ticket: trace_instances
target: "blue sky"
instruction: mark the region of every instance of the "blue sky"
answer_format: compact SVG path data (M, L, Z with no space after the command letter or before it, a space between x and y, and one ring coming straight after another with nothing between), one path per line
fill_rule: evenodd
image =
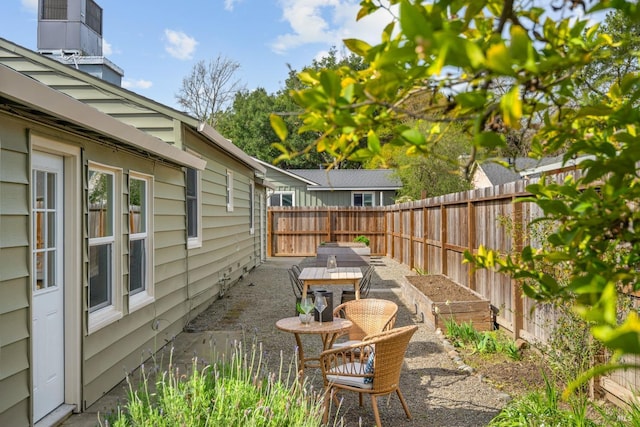
M377 40L384 25L390 21L385 11L355 22L359 0L184 0L180 2L161 0L95 0L103 9L104 56L124 70L123 86L142 95L176 108L175 95L179 90L183 78L189 74L194 64L201 60L209 61L221 55L239 63L241 67L237 75L250 91L260 86L272 93L283 87L288 71L287 64L298 70L328 51L331 46L340 47L343 38L360 38L372 43ZM0 9L0 37L32 50L37 50L37 0L3 0Z

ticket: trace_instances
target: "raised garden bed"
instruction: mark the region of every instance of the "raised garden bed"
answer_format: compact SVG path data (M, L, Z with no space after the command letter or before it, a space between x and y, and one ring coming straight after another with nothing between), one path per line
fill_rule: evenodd
M471 322L477 331L493 330L493 320L489 301L470 289L464 287L454 282L445 276L441 275L419 275L417 276L406 276L403 292L406 299L414 303L418 314L422 315L426 323L430 323L435 329L440 328L445 330L445 319L453 318L458 324L465 322Z

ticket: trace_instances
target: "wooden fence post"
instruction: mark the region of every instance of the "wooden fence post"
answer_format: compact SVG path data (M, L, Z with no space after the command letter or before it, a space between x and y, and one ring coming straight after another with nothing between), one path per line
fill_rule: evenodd
M446 246L447 234L447 210L443 200L440 205L441 217L441 231L440 235L441 245L441 274L447 275L448 266L447 263L447 250Z
M429 230L428 223L428 210L423 203L422 210L423 234L423 270L428 273L428 261L429 263L428 250L429 247L428 242L428 234Z
M409 226L410 230L409 235L409 268L412 269L415 267L414 252L414 231L415 227L414 212L414 208L415 202L412 203L409 209L409 216L410 214L409 222Z
M467 237L468 241L468 249L471 254L474 254L476 249L476 229L475 210L475 206L472 200L467 201L467 217L468 227L467 231L468 235ZM468 274L469 288L475 291L476 289L476 274L471 266L469 266Z
M326 208L327 214L327 225L326 223L327 229L327 242L331 242L333 233L332 232L333 226L333 222L331 216L331 210L330 208Z
M273 245L272 224L273 211L267 209L267 256L269 257L273 256Z
M513 340L518 339L524 324L523 301L522 290L517 280L511 278L512 296L513 326ZM517 252L521 252L523 248L523 234L520 230L521 230L523 218L522 205L521 203L515 203L515 197L512 198L513 208L513 215L512 219L514 232L514 246L513 250Z

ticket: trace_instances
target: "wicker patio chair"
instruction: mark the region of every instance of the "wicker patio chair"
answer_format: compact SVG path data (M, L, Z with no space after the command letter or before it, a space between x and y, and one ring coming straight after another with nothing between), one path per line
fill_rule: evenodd
M375 270L374 266L368 265L363 273L363 276L359 284L360 298L367 298L371 287L371 283L373 275L374 270ZM351 289L342 291L341 300L341 304L355 299L355 291Z
M369 299L352 300L338 306L333 310L333 316L349 319L353 324L347 335L347 341L340 341L334 344L334 348L347 346L359 343L365 336L381 332L393 328L396 320L398 308L397 304L391 301L382 299L368 298Z
M320 356L320 362L325 390L324 412L323 423L327 422L330 410L330 405L332 400L338 405L337 393L344 390L359 393L359 403L362 407L364 394L370 395L377 427L381 427L381 423L377 403L377 397L387 395L395 391L399 398L408 419L411 419L411 414L399 387L399 381L405 353L409 342L418 327L414 324L368 336L359 344L337 349L330 349L322 352Z

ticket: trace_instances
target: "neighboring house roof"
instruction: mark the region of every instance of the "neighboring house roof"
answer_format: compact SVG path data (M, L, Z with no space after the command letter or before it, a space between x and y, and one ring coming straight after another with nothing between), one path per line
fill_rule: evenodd
M288 172L315 183L307 188L312 191L325 190L360 190L365 191L388 190L397 190L403 187L401 181L395 174L393 170L383 169L332 169L328 170L320 169L291 169Z
M264 167L258 163L211 127L184 113L96 77L4 39L0 37L0 63L45 84L51 88L68 95L120 121L158 138L182 150L182 130L178 124L181 123L203 135L208 141L247 166L264 174Z
M543 173L562 169L574 166L586 158L585 156L578 159L571 159L563 164L563 156L546 157L541 159L534 159L527 157L520 157L513 159L509 162L512 166L508 168L494 161L488 161L476 164L476 169L474 173L476 183L481 182L480 176L486 179L488 185L499 185L527 178L534 178L538 177ZM508 162L508 159L499 159L499 161Z
M256 158L253 159L267 168L288 176L296 180L300 181L302 185L306 185L308 190L314 191L333 190L352 190L371 191L388 190L392 191L402 188L402 181L395 175L393 170L385 169L332 169L328 170L322 169L283 169ZM267 180L269 178L267 171Z
M37 116L42 119L46 116L55 118L57 123L87 132L93 132L101 138L107 136L116 142L182 166L186 166L202 170L206 166L206 161L168 144L161 140L113 118L77 100L55 90L10 68L0 64L0 96L16 104L12 108L23 110L26 116ZM61 119L67 123L62 124Z
M266 179L270 179L269 178L268 170L272 170L281 173L299 181L304 184L309 185L316 185L316 183L310 180L308 180L300 176L285 170L256 158L253 159L261 164L267 169L266 174Z

